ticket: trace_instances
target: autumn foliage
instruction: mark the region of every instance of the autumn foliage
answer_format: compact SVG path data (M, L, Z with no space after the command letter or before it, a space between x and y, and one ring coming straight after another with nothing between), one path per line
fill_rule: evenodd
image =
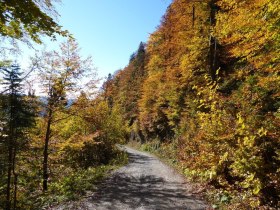
M93 88L97 85L95 76L86 73L94 69L89 58L83 59L79 53L78 44L73 38L64 43L58 51L47 51L32 59L34 66L39 73L37 78L45 94L45 100L40 99L30 92L27 96L19 90L26 78L21 76L20 67L5 61L0 61L0 70L5 72L1 85L8 89L0 93L0 208L13 209L32 209L47 208L53 203L67 200L82 196L111 169L108 165L112 165L126 156L117 149L116 144L131 140L140 141L148 151L156 150L176 164L186 176L204 183L207 189L212 189L209 196L214 208L225 209L260 209L279 208L280 192L280 17L280 7L279 0L173 0L156 31L151 34L146 44L141 42L137 51L132 54L126 67L109 75L99 91ZM0 6L0 37L25 41L29 39L39 43L41 33L55 39L55 34L68 35L53 19L55 11L51 0L29 0L24 2L3 0ZM80 87L85 78L90 79L85 87ZM75 95L75 99L69 97L71 93ZM27 10L29 15L25 16Z
M131 132L130 139L139 139L143 142L148 142L158 138L162 145L169 144L175 145L176 158L187 175L200 178L219 189L231 192L226 201L232 200L239 204L231 208L245 209L268 205L275 206L279 205L279 176L280 140L279 131L280 115L279 111L280 101L280 77L279 73L280 45L279 29L280 11L279 2L272 0L254 0L250 1L240 0L211 0L197 1L175 0L168 9L158 29L151 35L145 48L145 58L141 64L137 64L138 56L137 52L127 67L115 74L105 92L109 95L112 104L120 106L124 117ZM139 76L137 69L142 69L143 73Z

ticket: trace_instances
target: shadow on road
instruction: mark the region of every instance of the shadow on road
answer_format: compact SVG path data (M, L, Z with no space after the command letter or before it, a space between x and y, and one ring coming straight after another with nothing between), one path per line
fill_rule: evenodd
M123 205L128 209L141 209L141 205L145 210L147 206L147 209L157 209L161 210L166 209L205 209L203 208L196 208L195 206L203 205L202 201L196 199L192 196L187 195L182 183L171 182L167 182L161 178L153 175L143 175L142 173L137 176L131 176L126 173L116 173L102 185L92 198L92 202L98 206L102 205L106 209L119 209L118 206ZM129 153L130 163L128 164L140 164L139 168L144 166L148 162L154 159L154 158L147 156Z

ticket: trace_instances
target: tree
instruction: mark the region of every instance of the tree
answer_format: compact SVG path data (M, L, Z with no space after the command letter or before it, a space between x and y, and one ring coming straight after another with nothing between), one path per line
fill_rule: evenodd
M134 52L130 59L128 66L121 70L116 73L113 77L110 75L103 85L103 97L107 100L108 104L111 109L117 108L121 114L123 120L126 124L130 126L131 136L135 136L135 133L138 137L143 135L138 135L139 131L138 118L139 111L138 106L138 101L141 96L141 92L142 84L146 77L147 76L145 68L146 60L147 56L146 55L145 43L141 42L136 52Z
M242 188L242 203L232 209L245 209L256 208L263 205L279 206L279 156L280 152L279 133L279 104L280 80L279 73L280 57L279 48L280 44L279 33L280 8L277 0L232 0L174 0L163 17L161 24L149 38L145 51L145 59L137 61L138 52L132 54L129 65L113 77L110 90L114 103L119 105L123 118L132 123L135 118L139 119L140 128L149 139L155 139L166 140L163 147L170 144L170 149L175 150L172 158L177 158L184 168L187 175L194 175L204 179L213 185L222 189L232 189L230 196L238 199ZM140 62L144 67L145 77L138 77L137 70Z
M59 111L66 110L67 106L67 94L79 91L81 87L80 86L80 81L84 76L88 76L88 74L93 72L91 58L82 59L79 54L78 43L73 39L68 39L67 41L61 44L59 53L55 51L49 52L43 52L41 56L36 58L42 61L37 65L39 71L43 86L44 92L47 96L47 103L45 109L45 113L44 117L46 125L45 126L44 149L43 158L44 156L43 165L43 190L45 191L48 189L47 184L48 184L49 172L48 160L49 154L49 145L52 135L52 125L62 119L57 119L55 114ZM96 78L90 78L91 80L86 83L91 85Z
M52 16L56 13L54 9L53 2L52 0L27 0L23 1L13 0L2 0L0 6L0 36L7 37L20 40L30 38L37 43L41 43L40 35L46 35L55 39L55 34L63 35L67 35L68 31L63 31L61 28Z
M1 137L4 137L4 143L6 144L7 154L7 176L6 199L6 208L7 210L11 209L11 202L13 199L13 209L16 209L17 193L18 178L18 174L16 170L16 163L17 155L21 148L25 145L28 140L26 132L26 129L31 127L34 123L34 111L31 104L28 103L25 98L21 91L21 81L22 83L20 68L18 65L12 65L1 69L4 71L4 81L3 84L5 89L3 97L1 103L1 122L4 126L2 124L2 130L5 135L2 134ZM11 191L12 183L14 187L13 192L13 198L11 198Z
M107 78L105 82L103 83L102 88L105 100L107 101L109 107L112 107L113 105L113 92L112 94L113 88L113 77L111 73L109 73Z
M62 128L57 130L66 130L68 133L68 138L64 141L58 147L60 158L63 157L63 161L66 165L71 166L76 169L109 164L110 162L118 153L116 146L117 143L123 143L125 138L126 128L123 121L122 116L119 112L118 108L115 104L112 108L107 100L102 92L92 100L88 99L84 93L82 93L70 108L72 110L77 113L76 115L67 120L66 125L60 125Z

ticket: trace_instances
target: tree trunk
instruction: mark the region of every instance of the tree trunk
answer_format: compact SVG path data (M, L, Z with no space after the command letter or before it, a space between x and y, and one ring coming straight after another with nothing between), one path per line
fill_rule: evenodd
M14 176L14 198L13 205L13 209L16 210L17 200L17 188L18 176L16 173Z
M217 47L216 38L211 35L210 36L210 41L209 58L209 73L211 77L212 80L214 81L216 78L217 64L216 57L217 51Z
M13 157L13 163L12 168L14 179L14 188L13 203L13 209L16 210L17 198L17 190L18 176L16 172L15 173L16 159L17 145L15 145Z
M6 210L10 210L11 208L10 198L11 184L12 167L12 160L13 154L12 150L11 139L9 139L8 152L9 153L8 156L8 167L7 182L6 199Z
M213 81L216 79L217 63L217 42L215 37L214 37L211 32L213 26L214 28L216 21L216 15L217 9L216 4L216 0L211 0L209 7L210 7L210 28L209 47L209 73Z
M52 114L52 109L50 109L48 115L47 126L45 138L44 150L43 157L44 155L43 166L43 191L47 191L48 189L48 176L49 178L48 169L48 148L50 137L51 132Z
M10 101L9 125L9 129L8 146L8 170L7 183L6 202L6 210L10 210L11 208L11 181L13 166L13 147L15 142L14 141L14 102L14 96L15 94L13 89L12 91L9 99Z
M195 22L195 7L193 4L192 9L192 28L194 28Z

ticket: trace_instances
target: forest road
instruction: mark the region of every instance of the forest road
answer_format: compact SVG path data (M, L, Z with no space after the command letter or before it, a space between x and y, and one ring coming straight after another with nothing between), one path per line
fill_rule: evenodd
M99 187L93 195L78 202L57 209L71 209L84 210L88 209L97 210L178 210L199 210L208 209L207 204L192 192L195 190L186 180L173 169L163 163L158 159L152 155L126 147L122 147L129 153L129 163L125 166L117 170L103 183Z

